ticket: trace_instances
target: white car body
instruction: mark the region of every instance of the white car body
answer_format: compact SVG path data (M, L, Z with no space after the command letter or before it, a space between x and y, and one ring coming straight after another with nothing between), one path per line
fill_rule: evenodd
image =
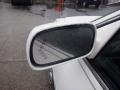
M84 61L83 59L78 59L78 62L77 60L68 62L69 63L60 66L60 65L53 68L52 67L53 71L53 77L55 90L102 90L106 89L106 90L108 89L104 83L105 82L101 83L104 84L104 88L102 87L91 71ZM109 25L99 28L99 30L97 30L97 37L95 42L95 46L93 47L95 47L92 53L89 57L90 58L94 58L103 47L115 33L120 27L120 21L116 21L118 22L115 22ZM109 18L113 17L118 14L120 13L120 10L116 12L101 19L94 21L93 24L95 24L103 21ZM75 17L77 18L71 17L68 18L59 20L62 22L67 22L70 21L68 22L77 21L75 20L80 21L84 18L82 17ZM85 20L82 22L88 22L93 21L93 18L95 19L98 18L94 16L92 17L94 18L88 17L83 19ZM71 19L73 18L74 18L75 19ZM97 17L99 18L99 16Z
M96 74L99 79L99 82L98 80L93 73L96 71L91 71L90 67L85 62L85 58L81 57L84 59L78 58L70 61L64 62L66 63L61 63L57 65L48 66L44 67L36 67L31 64L29 55L30 49L30 45L34 36L38 33L42 31L50 28L62 26L66 25L70 25L83 23L91 23L95 25L106 21L106 23L110 19L118 15L120 15L120 10L117 11L113 13L103 17L99 16L84 16L70 17L58 19L55 22L43 25L38 26L33 29L28 38L26 47L27 55L28 62L32 69L37 70L42 70L52 68L52 75L54 83L54 86L55 90L105 90L109 89L107 87L97 73ZM98 29L96 29L96 36L95 40L94 47L92 50L92 52L87 58L91 59L95 57L105 45L117 31L120 27L120 20L113 22L107 25L103 26Z

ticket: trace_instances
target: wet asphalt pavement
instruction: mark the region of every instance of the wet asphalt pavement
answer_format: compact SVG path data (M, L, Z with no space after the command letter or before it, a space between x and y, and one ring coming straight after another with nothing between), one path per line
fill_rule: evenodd
M2 3L0 3L0 90L51 90L48 81L48 71L43 71L37 72L39 71L33 71L29 66L26 59L26 51L25 53L26 42L29 32L37 25L38 25L45 23L50 21L48 20L46 20L42 17L38 15L34 15L28 12L30 11L24 7L19 8L15 7L11 7L11 5Z
M3 3L0 2L0 90L52 90L48 82L48 70L44 71L33 71L29 66L26 59L26 54L25 50L26 45L26 41L29 33L35 26L50 22L60 17L75 16L82 15L80 16L87 15L104 15L109 12L120 9L120 7L119 6L113 7L106 7L109 9L104 9L100 8L99 10L92 9L81 9L78 11L71 9L65 8L65 9L62 13L54 12L54 10L45 9L47 8L44 6L37 6L35 5L29 8L27 7L14 7L9 4Z

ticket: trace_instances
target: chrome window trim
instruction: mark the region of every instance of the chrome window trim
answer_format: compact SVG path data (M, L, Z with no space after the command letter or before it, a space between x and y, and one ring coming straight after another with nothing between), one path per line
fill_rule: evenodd
M91 22L96 25L97 24L101 23L101 25L103 21L104 22L109 19L112 18L116 17L116 16L120 15L120 10L115 11L113 12L103 16L99 18L92 21Z
M107 25L120 20L120 15L116 15L118 16L113 17L102 22L97 24L96 25L97 28L100 28Z

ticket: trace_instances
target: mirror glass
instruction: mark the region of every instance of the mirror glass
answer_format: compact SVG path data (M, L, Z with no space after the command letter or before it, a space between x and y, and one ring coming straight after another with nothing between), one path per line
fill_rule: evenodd
M47 65L51 65L62 62L78 57L83 56L89 53L91 50L93 46L95 35L95 30L93 25L89 24L85 24L81 25L74 25L59 27L53 28L46 30L43 31L38 33L34 38L31 47L31 55L30 55L32 59L31 59L33 64L38 65L44 66Z

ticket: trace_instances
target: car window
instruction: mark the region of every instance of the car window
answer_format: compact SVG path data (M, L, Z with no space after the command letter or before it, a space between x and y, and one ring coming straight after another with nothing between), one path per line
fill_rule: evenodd
M98 74L100 75L103 80L110 89L111 90L111 89L118 90L120 89L120 28L118 31L107 44L101 51L93 60L89 60L89 61Z

